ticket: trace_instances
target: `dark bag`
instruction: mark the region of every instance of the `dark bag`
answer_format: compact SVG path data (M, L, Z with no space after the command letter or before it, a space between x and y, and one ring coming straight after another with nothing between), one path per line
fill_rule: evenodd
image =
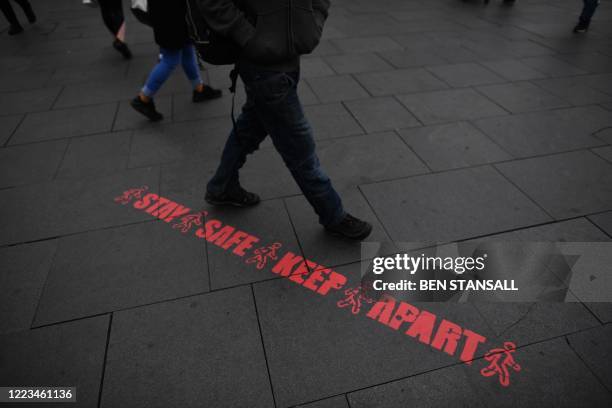
M211 30L202 15L199 8L197 0L186 0L186 19L189 36L193 42L200 59L214 65L232 65L237 63L241 51L239 46L230 39L220 35Z

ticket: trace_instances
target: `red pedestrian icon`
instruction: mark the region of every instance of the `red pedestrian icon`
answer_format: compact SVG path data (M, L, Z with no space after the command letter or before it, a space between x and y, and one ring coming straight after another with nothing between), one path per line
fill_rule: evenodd
M187 233L194 225L199 226L203 226L203 222L204 212L199 212L197 213L189 214L180 218L180 221L174 224L172 228L175 229L179 229L183 233Z
M521 369L521 366L515 361L512 353L516 352L516 345L512 342L505 342L503 348L495 348L486 353L484 357L489 363L489 365L481 370L481 375L488 377L498 375L499 381L502 386L508 387L510 383L510 373L509 368L511 368L518 373Z
M261 247L253 251L254 255L246 260L246 264L256 263L256 269L263 269L269 260L277 260L277 250L283 245L277 242L267 246Z
M363 301L369 304L373 303L373 299L367 296L364 289L363 285L359 286L354 288L349 288L344 291L346 297L337 302L337 306L341 308L347 307L351 306L351 312L356 315L360 312Z
M120 204L125 205L129 203L134 199L141 199L144 193L150 188L146 185L139 188L135 188L124 191L122 194L114 199L115 202Z

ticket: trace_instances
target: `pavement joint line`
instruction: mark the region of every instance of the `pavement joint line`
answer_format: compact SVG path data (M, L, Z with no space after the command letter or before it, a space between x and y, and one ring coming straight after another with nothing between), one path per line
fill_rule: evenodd
M603 214L608 212L610 211L603 211L595 214L591 214L583 217L585 218L593 225L603 233L607 236L612 239L612 234L611 234L605 230L592 220L591 219L590 217L593 215Z
M9 144L10 141L16 133L18 129L22 124L25 120L27 114L25 113L20 115L22 115L22 116L18 123L12 131L2 147L5 148L7 148ZM9 115L5 117L8 117L13 115Z
M66 144L64 150L57 166L53 174L52 179L52 180L56 180L58 176L63 164L70 146L72 143L72 139L71 139L66 142Z
M433 173L434 171L429 165L418 153L411 145L407 143L405 139L399 134L399 130L395 129L393 132L399 139L419 160L424 166L428 169L429 173Z
M114 315L111 311L109 318L106 341L103 360L102 365L102 369L99 388L98 392L98 396L97 407L99 408L101 407L103 392L104 381L107 363L108 354L111 334L112 328L112 324Z
M569 336L565 336L565 340L568 346L579 360L580 360L585 367L593 376L599 382L602 387L608 391L608 393L612 394L612 389L610 389L602 379L583 358L575 349L571 343L569 339Z

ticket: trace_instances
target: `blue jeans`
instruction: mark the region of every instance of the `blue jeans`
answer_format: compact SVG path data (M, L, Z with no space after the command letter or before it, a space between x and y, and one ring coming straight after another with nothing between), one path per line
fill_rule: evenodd
M585 22L589 23L594 14L600 2L599 0L583 0L584 5L583 8L582 12L580 16L580 20L584 22Z
M341 221L345 214L340 197L333 187L329 178L321 168L315 148L312 130L306 118L297 93L297 86L299 79L299 72L288 73L265 71L242 67L240 71L240 76L245 85L247 99L237 120L235 129L231 131L222 154L221 162L215 174L208 184L207 189L214 194L229 192L239 187L239 170L246 161L246 156L257 150L260 144L269 134L276 149L281 156L304 195L319 216L319 222L323 225L332 225ZM274 175L270 174L269 182L274 182Z
M195 53L195 47L191 44L187 44L181 49L172 49L160 48L161 57L158 63L151 72L142 90L143 95L151 97L157 92L169 77L177 66L181 63L185 73L194 88L199 85L202 81Z

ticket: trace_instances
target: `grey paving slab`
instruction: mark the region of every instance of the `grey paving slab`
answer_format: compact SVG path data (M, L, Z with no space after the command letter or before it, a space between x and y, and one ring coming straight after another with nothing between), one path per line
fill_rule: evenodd
M359 53L376 52L392 50L401 50L402 46L395 41L388 37L366 37L362 38L348 38L331 40L331 43L344 53Z
M100 104L132 99L138 92L141 85L136 81L123 79L105 83L105 86L101 86L98 82L79 84L72 84L64 86L62 92L54 105L54 109L79 106ZM160 95L167 91L162 88L160 91Z
M379 133L369 135L357 136L325 141L318 144L318 153L323 167L330 177L334 185L341 190L353 188L361 184L391 179L430 172L422 162L402 141L395 133Z
M500 240L513 241L517 240L531 242L592 242L609 241L612 239L585 218L579 218L557 222L495 235L481 239L482 241L493 240Z
M400 408L413 405L428 407L459 405L478 407L496 406L503 407L528 406L576 406L605 407L612 402L610 395L585 366L563 339L556 339L517 350L514 357L521 367L521 372L511 374L511 382L508 388L503 388L494 377L488 378L483 377L475 379L479 374L473 372L485 366L483 362L476 367L460 365L348 394L351 408L379 407Z
M331 396L350 390L368 386L455 363L457 359L448 355L366 317L363 313L354 316L347 308L338 308L335 303L345 296L341 293L330 293L326 296L319 295L286 279L276 280L255 284L254 288L269 369L277 404L285 407ZM426 303L417 306L486 336L486 329L480 316L470 304L452 305ZM348 288L359 283L359 264L336 269L349 278Z
M128 162L131 138L131 132L125 131L97 135L71 139L58 172L57 177L62 179L67 178L75 179L97 177L125 169Z
M568 340L571 348L576 352L593 373L609 390L612 389L612 367L607 363L612 357L612 325L609 324L604 326L581 332L568 336Z
M58 139L110 131L117 108L115 103L84 107L80 107L27 114L25 118L9 143L13 144Z
M349 408L347 400L343 394L342 396L334 397L327 399L307 404L301 405L295 408Z
M612 96L596 90L584 85L583 81L578 77L565 77L561 78L539 79L532 82L553 94L558 96L570 102L575 105L584 105L602 103L608 102L612 100Z
M47 69L40 69L36 70L30 70L19 72L10 72L4 71L2 76L0 79L0 92L21 91L32 89L42 88L48 84L52 74L53 74L53 70Z
M0 98L0 111L4 115L11 115L29 112L45 111L51 108L62 89L63 88L55 86L53 87L42 88L31 90L2 93L2 98Z
M421 50L417 51L411 50L405 51L387 51L378 54L396 68L409 68L425 66L445 64L449 62L433 51Z
M109 322L108 315L69 323L0 336L0 358L3 363L0 369L0 383L7 384L29 386L46 384L50 386L71 386L77 388L77 403L52 404L61 407L95 408L98 403L99 390L103 369ZM26 404L20 403L19 406L36 406L41 404Z
M586 75L580 79L584 81L585 85L589 86L592 88L608 94L612 94L612 73L606 73L608 74Z
M392 66L388 64L385 60L372 53L365 53L363 54L351 54L325 57L325 61L333 68L333 70L340 74L349 74L376 71L383 71L392 69Z
M572 217L609 210L612 202L612 165L589 151L578 151L549 156L504 163L496 165L501 172L549 213L557 219Z
M246 263L250 253L257 248L270 245L277 242L282 244L282 252L290 251L299 255L300 249L289 216L282 200L270 200L263 202L257 206L249 209L225 208L214 208L209 205L202 206L208 211L208 219L216 219L221 221L224 225L228 225L259 238L258 242L254 244L252 249L247 252L245 256L239 256L214 244L208 244L208 259L212 289L226 288L269 279L276 277L269 269L257 269L253 263ZM311 207L309 210L314 213Z
M333 267L339 265L343 265L367 259L368 255L362 252L362 245L327 234L318 222L318 218L311 208L309 204L303 196L299 196L286 199L287 208L301 247L306 257L326 266ZM364 198L357 189L340 191L341 198L346 211L357 217L369 221L373 226L373 231L366 241L380 244L379 254L391 254L398 250L389 237Z
M370 97L368 93L351 75L340 75L336 76L322 77L308 79L307 81L313 91L322 103L336 102L355 99L365 98Z
M509 116L484 119L475 121L475 125L511 154L516 157L522 157L561 152L569 150L599 146L603 144L600 138L593 136L601 128L612 125L612 117L604 110L596 106L554 110L547 112L535 112Z
M257 192L263 199L267 199L283 197L299 194L301 193L289 170L286 166L279 153L272 147L256 152L247 158L247 162L240 172L240 179L242 184L251 191ZM219 163L219 159L213 161L216 167Z
M28 184L50 181L54 176L62 160L68 141L53 141L48 142L1 148L0 151L0 187L10 187Z
M329 64L320 57L301 58L300 70L300 74L301 78L309 78L321 76L328 76L336 74Z
M612 163L612 146L605 146L607 147L596 148L592 150L595 153L608 161Z
M465 89L457 89L428 92L405 95L401 95L396 98L405 106L422 122L426 124L432 124L459 121L460 120L471 120L484 117L505 115L507 112L498 105L486 97L472 89L467 88Z
M595 131L593 133L598 139L604 141L605 143L612 144L612 127L608 126L609 127L602 128Z
M401 130L399 133L403 139L431 169L435 171L466 167L511 159L512 157L480 131L468 122L461 122L454 124L431 126Z
M158 123L149 121L148 119L141 114L137 112L130 106L129 101L121 101L113 124L113 131L131 129L153 128L158 125ZM163 114L166 122L171 121L172 119L172 96L168 95L154 98L157 110Z
M273 407L273 403L251 290L248 286L135 309L115 314L107 358L104 386L100 406L105 408L121 406L154 408L172 406L195 407L201 406L220 407ZM169 379L172 379L172 392L168 392ZM138 388L133 384L144 384Z
M504 78L511 81L517 81L541 78L545 77L546 75L532 68L518 60L514 59L501 59L503 60L482 61L481 64L492 71Z
M522 58L521 61L525 64L549 76L555 77L585 74L588 72L573 65L571 65L553 56L536 56L534 57Z
M479 236L549 221L549 217L528 198L491 167L487 166L429 175L417 176L399 180L367 185L360 187L393 240L409 242L444 242Z
M593 73L603 73L612 71L612 56L599 53L577 53L573 54L563 54L559 57L572 65Z
M232 101L231 95L227 94L221 98L200 103L192 103L192 93L173 94L172 113L173 120L178 121L213 118L218 117L226 117L231 125L230 117ZM236 99L235 106L238 111L244 100L244 95L240 94Z
M151 190L157 189L159 181L159 168L142 168L84 181L64 180L9 189L0 191L0 245L4 245L43 239L68 234L121 225L150 219L150 215L117 204L112 200L128 189L148 185Z
M407 69L379 72L358 74L356 77L361 84L374 96L379 96L438 90L447 88L446 84L438 79L422 68L414 68L412 69Z
M333 103L331 104L324 104L309 106L305 107L305 114L314 132L314 136L316 140L326 139L360 134L364 132L358 123L341 103Z
M57 247L55 239L43 242L4 248L0 249L0 268L3 272L0 276L0 293L0 333L28 330L31 326L41 293Z
M14 131L20 123L24 115L15 115L13 116L4 116L0 117L0 146L4 146L5 143L9 140L12 135Z
M345 106L349 109L365 130L369 133L391 130L416 126L420 124L416 118L395 99L391 97L377 97L379 98L364 99L345 102Z
M549 92L529 82L515 82L513 83L477 87L478 91L485 95L506 109L513 113L518 113L532 111L545 110L569 106L570 102Z
M604 213L589 216L588 218L609 235L612 236L612 210Z
M208 276L206 264L206 251L203 243L191 236L185 236L166 223L159 221L74 235L59 239L57 252L40 300L34 324L43 325L89 316L200 293L208 291Z
M479 85L505 82L504 78L496 74L492 71L476 63L463 63L459 64L443 65L426 68L431 72L439 78L440 78L453 87L465 87Z
M585 303L585 306L589 308L594 315L603 323L612 323L612 304L608 303L597 302L599 303Z

